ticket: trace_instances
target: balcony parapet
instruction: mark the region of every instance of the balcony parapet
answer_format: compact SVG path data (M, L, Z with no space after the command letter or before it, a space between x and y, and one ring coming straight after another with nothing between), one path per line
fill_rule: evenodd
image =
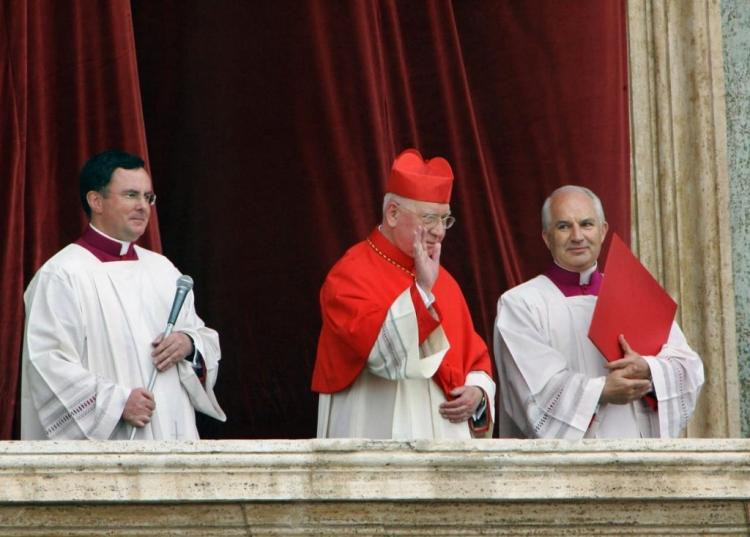
M750 440L724 439L553 441L500 440L391 442L393 441L341 440L295 440L160 442L0 442L0 535L354 535L468 535L526 533L557 535L567 533L607 535L718 533L747 535L750 494ZM46 533L35 533L44 522Z

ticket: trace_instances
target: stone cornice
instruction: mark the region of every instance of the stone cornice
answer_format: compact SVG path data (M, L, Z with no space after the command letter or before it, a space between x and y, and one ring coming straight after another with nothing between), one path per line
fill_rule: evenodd
M194 442L0 442L0 503L128 502L327 501L430 501L649 500L733 500L750 498L750 440L726 439L567 441L489 440L438 442L402 442L349 440L206 441Z

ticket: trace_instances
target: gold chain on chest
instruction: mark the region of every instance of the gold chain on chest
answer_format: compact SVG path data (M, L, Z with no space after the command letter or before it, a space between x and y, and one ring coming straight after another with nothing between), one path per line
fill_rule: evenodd
M415 273L409 270L405 267L387 255L383 252L368 238L367 242L372 249L379 255L386 260L392 264L408 274L413 278L415 278Z

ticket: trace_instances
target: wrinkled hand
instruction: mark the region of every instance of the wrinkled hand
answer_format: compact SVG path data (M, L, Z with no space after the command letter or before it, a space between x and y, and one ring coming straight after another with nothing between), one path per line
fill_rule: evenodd
M144 388L134 388L131 392L126 402L122 415L122 419L134 427L141 428L148 424L155 409L155 402L152 394Z
M428 244L427 242L428 232L423 226L419 226L414 234L413 250L416 276L416 281L425 291L430 292L438 276L440 265L439 265L441 249L441 244L437 241L433 247L433 251L431 255L428 252Z
M606 379L604 388L599 401L603 403L624 404L641 398L649 392L652 388L650 368L643 357L631 349L623 335L618 338L624 353L624 358L605 364L610 371Z
M450 394L454 399L441 404L439 408L440 413L443 418L447 419L452 423L460 423L472 418L482 399L483 393L481 389L475 386L462 386L451 391Z
M152 343L153 348L152 355L155 367L160 371L165 371L187 357L194 353L192 338L181 332L172 332L165 340L161 334Z

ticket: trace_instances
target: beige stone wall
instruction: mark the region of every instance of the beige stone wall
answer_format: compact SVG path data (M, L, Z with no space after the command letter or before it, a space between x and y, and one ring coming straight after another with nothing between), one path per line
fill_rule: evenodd
M747 535L750 491L750 440L682 440L669 441L647 440L566 442L562 441L482 440L443 442L399 442L352 440L149 442L9 442L0 444L0 536L271 535L592 535Z
M687 434L692 437L738 437L740 433L737 359L736 354L734 293L732 277L725 105L722 64L721 14L719 0L629 0L628 5L628 26L632 159L632 246L643 262L679 303L678 319L690 343L704 359L707 382Z

